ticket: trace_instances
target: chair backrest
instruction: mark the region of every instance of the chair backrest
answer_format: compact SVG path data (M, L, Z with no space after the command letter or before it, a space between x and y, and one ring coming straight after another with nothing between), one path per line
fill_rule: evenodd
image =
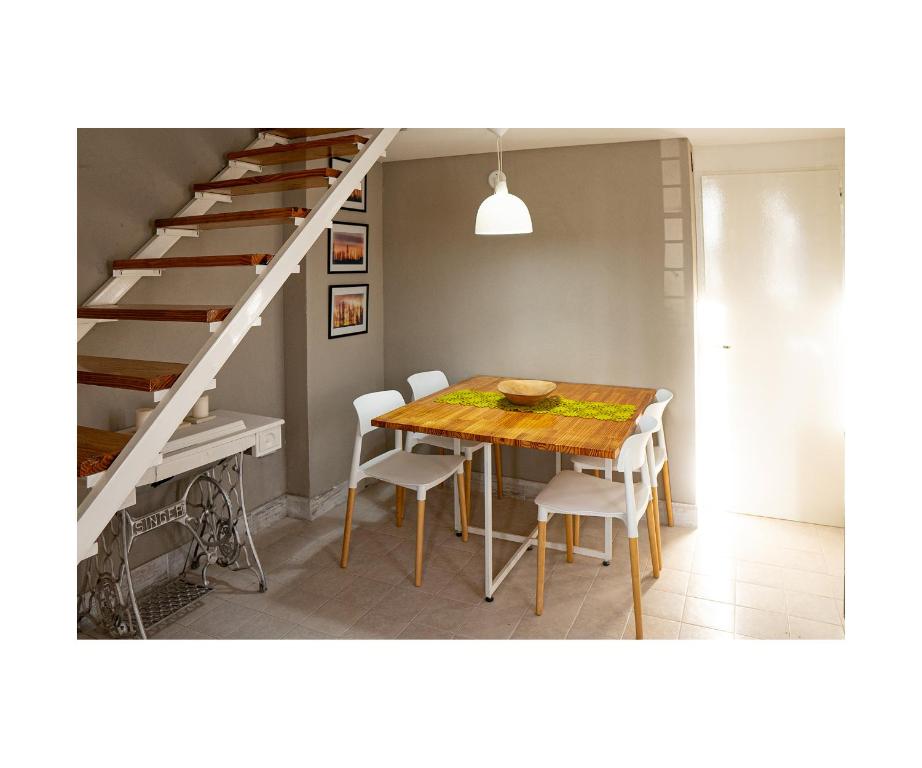
M638 533L638 521L643 511L636 508L634 472L639 470L641 477L641 493L646 494L651 487L652 435L659 426L658 419L645 413L637 421L637 432L626 439L622 446L618 456L617 469L624 474L626 513L625 523L630 537L636 537Z
M406 402L400 392L393 390L387 390L365 394L355 399L353 403L358 416L358 435L362 436L378 428L370 424L373 418L405 405Z
M659 426L659 420L645 413L637 421L637 431L625 440L620 450L615 469L625 474L625 478L629 474L639 470L649 484L646 449L653 433Z
M644 411L644 415L649 415L654 417L659 421L659 425L656 430L657 444L665 450L665 435L662 423L664 411L673 398L673 393L666 389L657 389L655 400Z
M449 383L445 374L441 371L432 371L422 372L411 375L407 380L411 388L414 401L430 395L440 390L448 387Z

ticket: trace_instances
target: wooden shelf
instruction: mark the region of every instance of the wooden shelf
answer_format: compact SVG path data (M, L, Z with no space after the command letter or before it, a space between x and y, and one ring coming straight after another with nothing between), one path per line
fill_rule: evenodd
M351 157L360 151L360 145L367 142L367 137L355 134L330 139L300 142L287 145L274 145L269 147L227 153L227 160L241 160L266 166L279 165L285 163L307 161L337 157Z
M328 168L291 171L196 184L193 185L193 192L218 192L235 196L315 188L325 188L329 186L329 180L337 177L341 171Z
M294 218L304 218L310 213L309 209L296 207L287 207L224 213L210 214L162 219L157 219L154 224L158 228L177 228L199 230L205 230L272 225L292 223Z
M269 133L289 139L294 139L307 138L324 135L332 133L339 133L356 129L342 128L262 128L259 132Z
M218 255L191 257L173 257L154 259L131 259L114 261L112 266L113 270L139 270L185 268L198 268L244 266L256 266L268 264L273 254L258 254Z
M77 478L83 477L103 471L109 467L133 435L96 429L77 425Z
M225 319L231 310L232 306L198 305L140 305L119 304L115 305L96 305L79 307L77 313L78 318L93 319L164 321L206 323L219 322Z
M77 383L146 392L153 392L169 389L185 369L186 364L182 363L77 355Z

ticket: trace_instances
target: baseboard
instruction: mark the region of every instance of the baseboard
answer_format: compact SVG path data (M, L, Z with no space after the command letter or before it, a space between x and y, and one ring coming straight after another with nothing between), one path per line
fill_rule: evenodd
M185 543L156 557L144 564L133 568L131 572L134 588L138 593L165 580L179 576L182 572L190 543ZM255 535L278 520L286 516L288 507L286 495L282 495L248 511L247 517L251 533Z
M534 499L541 490L545 487L544 483L512 477L503 476L503 483L504 494L520 499ZM674 526L696 528L698 523L697 505L682 503L673 501ZM483 476L481 472L472 472L472 496L475 483L482 493L483 483ZM665 503L661 498L659 504L661 521L665 523L666 519ZM492 478L493 489L496 490L496 479L495 474Z
M345 505L348 493L348 481L342 481L324 493L309 498L290 494L286 495L287 505L287 516L310 521L328 513L341 505ZM358 489L360 491L379 481L367 478L359 482Z

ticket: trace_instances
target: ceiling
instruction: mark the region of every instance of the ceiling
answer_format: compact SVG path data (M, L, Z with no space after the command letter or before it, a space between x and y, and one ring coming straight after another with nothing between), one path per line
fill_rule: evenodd
M509 129L503 140L503 150L515 150L686 137L696 146L746 144L844 137L844 129L834 128L541 128ZM495 152L495 138L484 128L409 128L400 132L388 148L386 161L393 161Z

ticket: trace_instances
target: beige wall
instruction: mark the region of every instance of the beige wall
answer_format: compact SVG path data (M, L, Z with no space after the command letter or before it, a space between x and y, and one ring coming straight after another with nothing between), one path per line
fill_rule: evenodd
M409 393L405 377L418 370L442 369L453 382L478 373L670 388L676 396L666 416L674 499L694 504L694 401L693 264L688 143L678 142L681 206L673 216L684 220L684 264L674 277L683 296L665 296L663 168L659 141L509 152L503 156L511 192L522 197L530 208L535 230L531 236L479 237L473 234L475 211L488 192L487 175L496 167L494 154L386 163L384 167L385 333L385 385ZM553 473L553 455L505 449L506 474L544 481Z
M383 343L384 337L384 262L382 230L383 193L381 165L377 164L367 176L367 212L339 211L334 221L365 223L369 225L369 273L347 273L327 274L327 236L322 236L307 255L301 277L291 279L286 287L286 363L291 369L287 375L290 387L287 396L292 419L288 434L297 442L288 460L289 490L297 495L317 497L348 478L355 428L355 415L352 402L359 395L382 388L384 371ZM333 339L328 339L328 295L329 285L369 284L369 333ZM285 199L288 204L313 206L322 193L316 189L304 193L288 193ZM294 423L296 415L307 422ZM306 167L319 167L316 162Z
M78 131L78 303L87 299L109 276L112 259L129 257L152 235L152 219L170 216L190 200L192 182L208 180L224 166L224 152L243 148L255 135L248 129L201 129L161 130L85 129ZM283 297L279 296L268 306L261 325L250 332L217 377L217 389L211 393L212 406L272 416L285 416L284 377ZM78 345L78 353L188 362L207 339L207 329L193 324L120 322L98 324ZM124 303L234 303L254 278L253 270L239 268L164 271L162 278L144 278L125 296ZM119 390L78 385L78 424L105 429L119 429L133 424L134 408L152 404L151 396ZM168 254L176 256L276 251L283 240L282 227L259 227L206 232L198 238L181 240ZM286 491L285 448L266 459L246 459L246 499L251 508ZM157 489L142 489L138 495L138 513L172 501L176 490L170 483ZM221 211L280 205L280 195L263 195L216 207ZM167 544L150 535L139 541L138 563L158 553ZM178 531L168 532L175 544Z

